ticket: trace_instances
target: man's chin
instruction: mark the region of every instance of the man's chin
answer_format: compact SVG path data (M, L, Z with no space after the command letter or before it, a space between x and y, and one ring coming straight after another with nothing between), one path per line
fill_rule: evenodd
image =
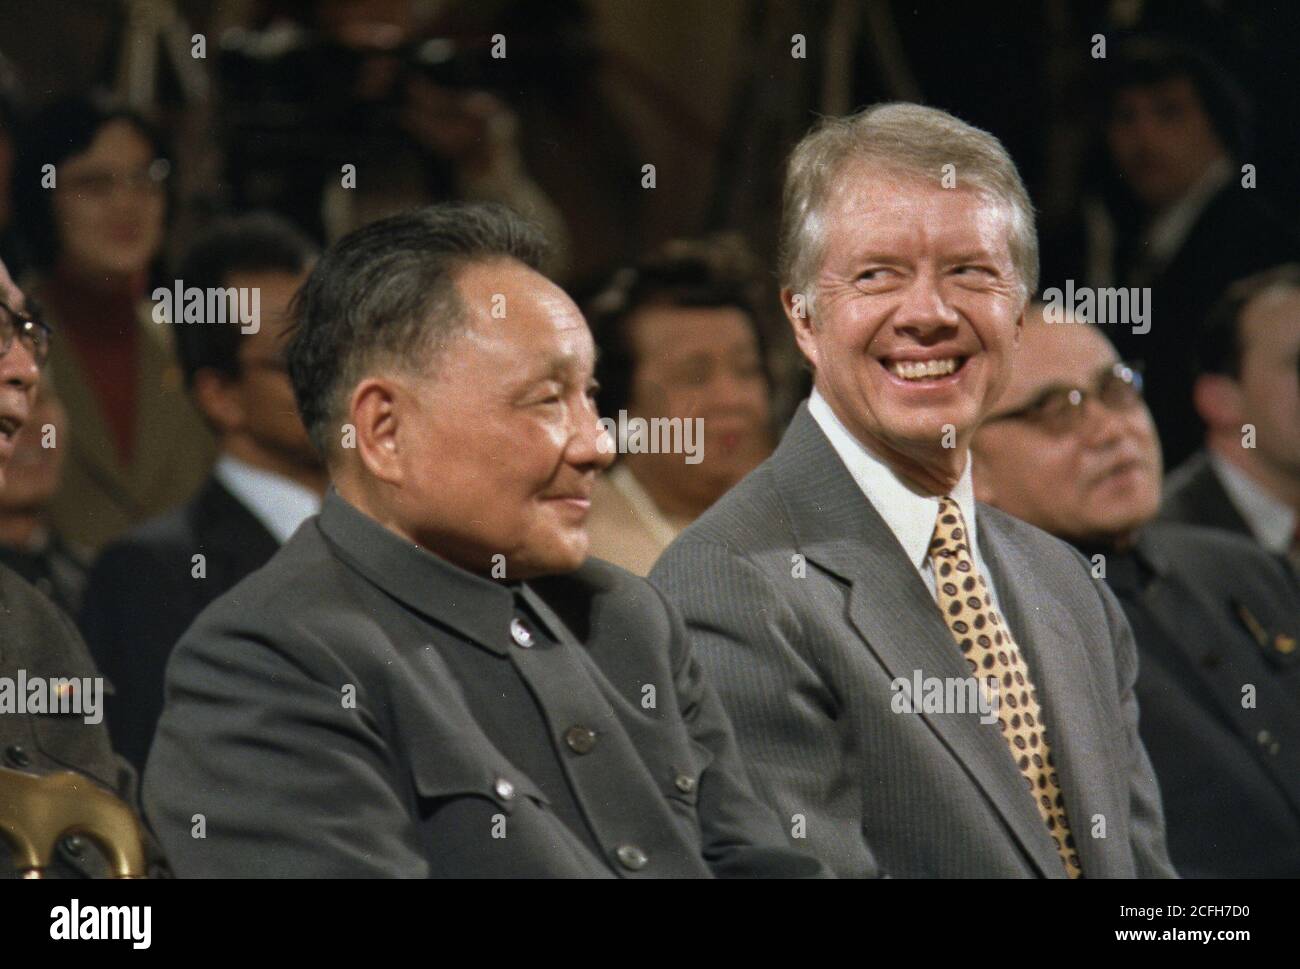
M581 567L588 557L589 543L584 530L581 540L567 538L558 538L522 561L517 558L518 564L513 578L528 579L549 575L569 573Z

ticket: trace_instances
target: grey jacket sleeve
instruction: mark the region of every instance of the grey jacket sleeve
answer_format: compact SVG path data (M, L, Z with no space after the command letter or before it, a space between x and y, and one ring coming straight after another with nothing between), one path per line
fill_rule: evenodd
M834 868L839 875L874 878L881 871L864 840L861 825L861 785L844 752L854 748L839 733L832 692L800 652L803 637L798 620L782 594L754 564L718 545L679 539L665 553L650 576L684 615L696 656L708 680L717 691L733 727L744 763L760 797L776 810L779 822L795 844L806 844L810 855L844 860Z
M672 624L672 654L675 691L679 709L692 741L709 762L699 780L698 804L704 859L717 877L833 877L829 869L810 855L797 849L799 842L791 839L784 825L770 807L757 798L722 703L698 661L681 615L671 602L663 600Z
M370 700L356 677L334 664L325 650L266 644L250 636L199 625L181 641L168 668L167 703L146 769L143 794L146 811L179 877L424 877L428 868L401 792L394 788L391 753L375 727ZM356 706L344 706L344 686L356 684Z

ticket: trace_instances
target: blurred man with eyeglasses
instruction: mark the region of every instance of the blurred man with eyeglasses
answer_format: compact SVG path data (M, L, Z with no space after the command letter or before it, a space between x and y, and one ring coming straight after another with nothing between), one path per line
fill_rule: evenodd
M5 684L8 700L0 707L0 768L36 776L73 770L136 806L136 774L112 750L101 707L87 717L95 693L68 708L82 712L34 711L12 707L15 682L47 682L58 676L79 684L98 675L88 651L69 618L46 597L13 570L0 563L0 683ZM25 425L37 419L36 400L43 367L49 356L51 333L0 262L0 490L5 488L9 467L20 445L19 437ZM109 872L104 858L88 839L74 833L61 838L44 877L103 877ZM0 880L21 874L6 841L0 837ZM157 846L146 837L151 874L164 873ZM3 780L0 776L0 797L4 797ZM112 689L105 683L100 696Z
M67 411L59 397L52 372L43 367L36 397L25 429L16 437L14 451L8 466L5 484L0 489L0 560L50 598L70 616L78 613L91 562L90 552L64 536L52 521L52 503L62 480L62 470L70 444ZM8 315L11 311L0 305L0 315Z
M142 770L163 704L163 674L173 647L188 626L207 605L268 561L304 520L318 511L327 481L326 471L299 418L284 358L291 302L317 256L314 244L286 221L268 214L253 214L220 221L196 240L180 269L186 288L257 290L260 318L254 332L233 321L204 319L174 326L181 367L193 401L215 434L219 456L212 473L189 503L137 528L104 550L91 575L80 624L96 660L118 689L107 705L115 748Z
M1225 532L1154 521L1160 502L1162 461L1154 424L1142 397L1141 375L1121 361L1100 329L1074 322L1046 323L1039 306L1029 312L1012 380L976 435L973 447L975 492L979 498L1074 544L1089 560L1094 578L1110 585L1130 621L1139 650L1139 730L1157 774L1164 801L1170 856L1181 874L1190 877L1300 876L1300 662L1300 590L1284 567L1247 540Z

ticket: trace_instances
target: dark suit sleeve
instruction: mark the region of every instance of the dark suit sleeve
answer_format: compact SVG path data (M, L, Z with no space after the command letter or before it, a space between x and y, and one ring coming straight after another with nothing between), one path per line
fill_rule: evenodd
M145 774L144 808L180 877L425 877L429 872L405 796L395 785L394 759L369 712L376 709L360 682L319 645L307 648L309 633L299 632L298 646L279 634L274 647L247 633L218 628L201 621L181 640L168 671L167 702ZM356 707L344 706L344 686L356 685ZM362 630L338 629L339 642L366 633Z
M147 547L124 542L107 548L92 570L78 622L97 665L115 686L115 693L108 702L107 721L114 748L138 769L142 771L162 707L164 670L170 651L188 623L175 617L185 614L190 595L183 583L192 582L186 557L167 563Z
M1168 854L1162 803L1154 769L1138 733L1139 711L1135 688L1138 671L1138 653L1131 628L1116 598L1104 582L1094 582L1106 612L1110 641L1114 646L1120 706L1128 742L1130 809L1130 838L1137 876L1141 878L1178 878Z
M708 752L709 762L699 781L698 807L706 861L717 877L833 877L827 868L811 856L790 847L783 824L773 811L756 797L720 699L696 660L688 631L678 610L660 594L672 625L673 676L678 707L693 742Z
M753 563L715 544L678 540L663 555L650 577L683 614L695 653L713 690L717 690L733 727L745 763L760 796L775 809L784 832L800 831L811 853L819 857L846 857L846 865L836 870L862 878L880 875L879 867L863 839L857 775L848 761L823 681L796 648L802 637L799 622L781 594Z

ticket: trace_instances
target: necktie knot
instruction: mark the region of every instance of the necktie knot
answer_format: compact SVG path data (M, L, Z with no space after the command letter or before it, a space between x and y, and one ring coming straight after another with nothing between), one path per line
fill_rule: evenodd
M955 557L970 553L965 524L960 508L955 500L946 496L941 500L929 549L931 556Z

